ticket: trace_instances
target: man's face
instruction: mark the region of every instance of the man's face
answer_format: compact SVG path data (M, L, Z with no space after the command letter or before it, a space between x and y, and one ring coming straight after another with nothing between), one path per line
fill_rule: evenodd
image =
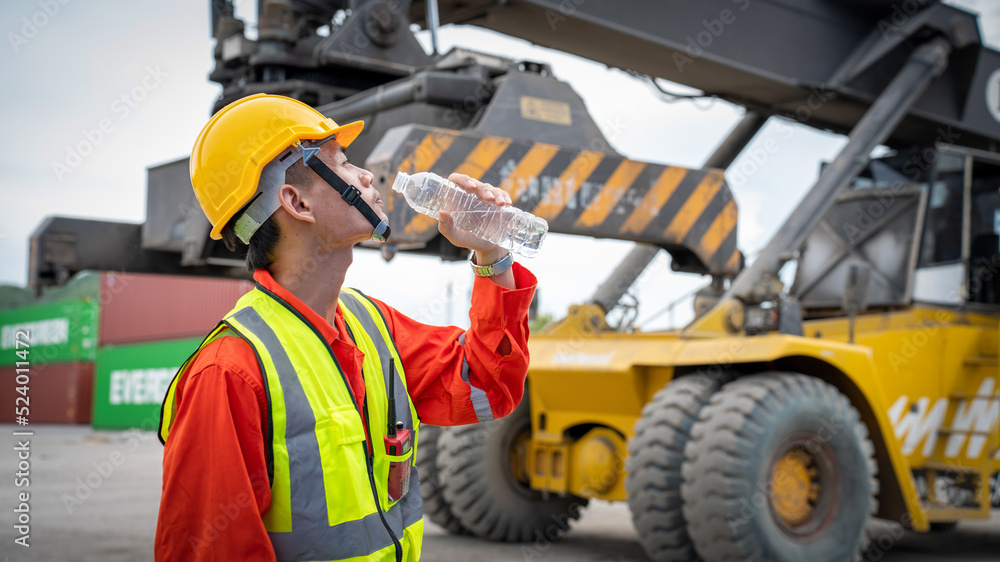
M332 241L348 242L352 245L369 239L374 227L358 210L347 203L337 191L318 175L314 175L313 191L317 203L317 224L324 237ZM387 220L379 192L372 185L374 177L372 173L351 163L348 159L342 147L335 140L322 144L318 157L336 174L348 184L360 190L363 199L381 219Z

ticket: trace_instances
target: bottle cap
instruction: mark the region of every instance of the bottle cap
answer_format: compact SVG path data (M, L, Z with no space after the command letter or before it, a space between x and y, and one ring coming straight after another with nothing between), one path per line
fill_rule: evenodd
M404 173L406 172L398 171L392 186L392 190L400 193L404 192L406 185L409 180L409 174Z

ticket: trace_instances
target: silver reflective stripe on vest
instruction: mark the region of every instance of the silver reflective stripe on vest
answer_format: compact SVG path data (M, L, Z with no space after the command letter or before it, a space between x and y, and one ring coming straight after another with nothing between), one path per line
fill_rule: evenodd
M268 533L278 560L326 560L332 552L337 559L366 556L394 544L387 534L378 513L373 513L362 519L302 532ZM419 488L419 477L415 465L411 470L410 487L408 493L385 513L386 520L395 535L402 541L403 529L412 525L422 518L422 500Z
M462 380L468 384L470 388L470 398L479 422L486 422L494 419L488 398L484 390L478 388L471 383L469 376L469 366L463 350L463 354L461 376ZM465 333L463 332L458 339L459 343L464 347L465 343Z
M253 308L244 308L234 314L233 318L250 331L264 345L276 368L284 397L287 424L285 435L289 458L290 500L292 532L268 532L278 561L296 561L342 559L364 556L393 545L393 540L386 531L378 513L373 513L361 519L330 526L323 480L321 459L315 429L315 417L301 384L288 356L274 332ZM410 487L407 494L384 514L397 539L403 539L403 529L419 521L422 516L422 502L416 466L411 469ZM404 393L402 404L408 404L408 399Z
M289 460L292 528L330 527L323 483L322 465L315 428L316 422L313 411L288 356L274 332L254 309L248 307L239 310L232 317L252 332L265 346L276 368L285 402L286 427L285 434Z
M375 323L369 310L352 294L346 291L342 291L341 296L345 305L361 324L375 346L378 352L383 371L385 387L388 391L389 385L389 360L392 355L388 346ZM404 422L404 427L412 430L414 426L409 406L409 400L406 387L399 375L398 365L393 386L397 408L396 420Z

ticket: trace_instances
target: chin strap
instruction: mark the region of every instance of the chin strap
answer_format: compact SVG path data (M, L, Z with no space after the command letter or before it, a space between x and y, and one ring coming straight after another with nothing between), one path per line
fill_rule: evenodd
M356 208L370 223L374 227L371 236L371 240L379 242L385 242L391 234L391 230L387 222L379 217L375 212L364 200L359 189L348 184L328 167L318 158L312 158L319 153L319 148L304 148L303 163L314 171L337 191L348 204Z

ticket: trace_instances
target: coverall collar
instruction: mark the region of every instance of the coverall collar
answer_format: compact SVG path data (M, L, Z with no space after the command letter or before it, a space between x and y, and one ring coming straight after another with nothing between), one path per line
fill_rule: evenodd
M266 269L258 269L254 274L254 280L262 286L275 294L285 301L301 314L313 325L317 328L329 344L337 340L339 333L336 327L329 324L324 318L279 284ZM335 313L335 323L342 323L342 311L339 301Z

